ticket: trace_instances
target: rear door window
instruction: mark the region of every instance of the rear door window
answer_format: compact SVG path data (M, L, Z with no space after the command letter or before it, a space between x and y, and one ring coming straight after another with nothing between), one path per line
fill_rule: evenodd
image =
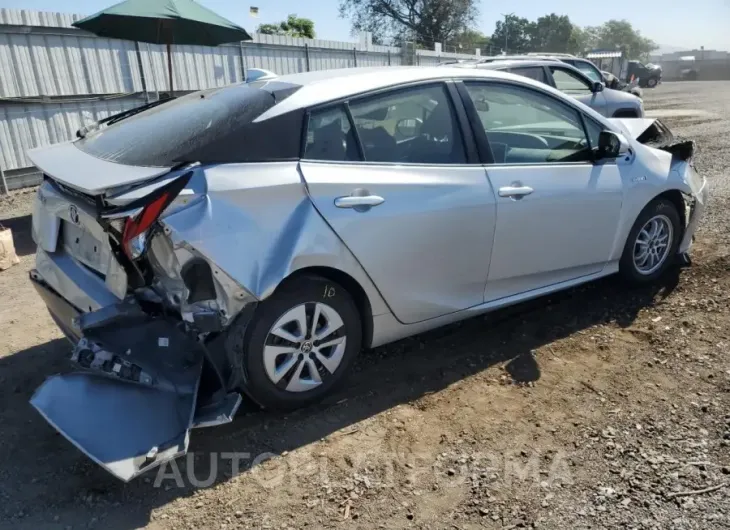
M362 145L365 159L370 162L433 164L466 164L466 158L462 137L447 93L443 84L438 84L390 91L380 95L350 102L350 108L357 134Z

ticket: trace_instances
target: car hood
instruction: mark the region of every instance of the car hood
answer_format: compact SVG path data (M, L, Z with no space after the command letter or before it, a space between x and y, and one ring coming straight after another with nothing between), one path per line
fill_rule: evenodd
M616 90L608 88L604 88L604 93L606 100L612 103L619 103L630 104L633 106L639 106L641 103L641 98L638 97L628 92L620 90Z
M610 122L618 126L624 134L633 139L638 139L646 131L655 124L659 120L652 118L609 118Z

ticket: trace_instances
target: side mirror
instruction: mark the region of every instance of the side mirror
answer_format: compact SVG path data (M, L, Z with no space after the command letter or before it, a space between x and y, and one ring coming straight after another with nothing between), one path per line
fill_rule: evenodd
M596 159L614 159L628 154L630 150L630 145L623 135L610 131L605 130L600 132L596 154Z
M592 90L593 93L598 93L603 91L605 87L603 83L597 81L593 83Z
M421 119L417 118L405 118L397 121L395 125L395 132L402 138L411 138L416 136L419 134L421 127L423 123Z

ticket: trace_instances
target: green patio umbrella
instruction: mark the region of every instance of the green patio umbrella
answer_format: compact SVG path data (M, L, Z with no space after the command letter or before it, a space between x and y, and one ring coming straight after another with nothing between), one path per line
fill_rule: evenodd
M131 40L155 44L163 44L167 46L169 83L171 95L173 90L171 48L171 44L216 46L228 42L251 40L251 36L242 28L192 0L127 0L74 23L73 26L103 37Z

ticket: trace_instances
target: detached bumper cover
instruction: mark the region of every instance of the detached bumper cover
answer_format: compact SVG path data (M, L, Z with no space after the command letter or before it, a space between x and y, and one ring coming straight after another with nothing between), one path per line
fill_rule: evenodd
M112 309L105 308L100 318L93 313L80 316L83 337L75 348L72 359L87 371L53 376L41 384L30 402L52 426L89 457L124 482L164 462L184 454L188 449L189 431L193 425L204 354L200 344L181 330L179 322L129 310L129 304L122 303L117 316Z
M188 446L191 417L195 402L195 392L177 393L153 389L113 380L101 375L77 372L69 374L52 376L38 388L30 402L50 424L86 455L118 478L126 482L140 474L164 462L185 454Z

